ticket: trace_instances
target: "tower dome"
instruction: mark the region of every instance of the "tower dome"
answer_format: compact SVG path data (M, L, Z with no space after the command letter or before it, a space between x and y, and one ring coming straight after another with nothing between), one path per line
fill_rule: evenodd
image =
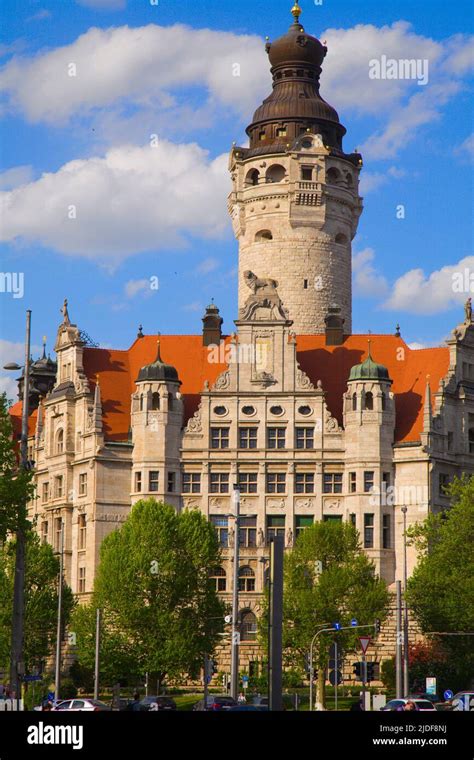
M349 381L363 381L367 380L391 382L388 370L384 365L376 363L372 358L369 344L368 355L367 357L363 362L352 367L349 376Z
M180 382L176 368L169 364L164 363L161 357L160 348L160 342L158 339L157 356L155 361L141 368L136 382L149 381L163 381Z

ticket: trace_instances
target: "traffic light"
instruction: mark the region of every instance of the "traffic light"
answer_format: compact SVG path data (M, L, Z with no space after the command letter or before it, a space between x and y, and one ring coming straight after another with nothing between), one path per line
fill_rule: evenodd
M374 623L375 635L378 635L380 632L381 626L381 622L379 618L377 618Z
M356 677L356 680L362 680L362 662L359 661L352 664L353 666L353 672Z
M379 664L375 662L366 662L366 670L367 674L366 679L368 683L372 681L377 680L379 675Z

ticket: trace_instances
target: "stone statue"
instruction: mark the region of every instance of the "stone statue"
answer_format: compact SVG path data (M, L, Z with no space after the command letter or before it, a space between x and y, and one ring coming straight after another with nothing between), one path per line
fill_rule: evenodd
M260 547L264 546L265 542L265 537L264 532L262 528L259 528L258 533L258 546Z
M243 275L246 285L251 289L253 294L256 295L260 291L266 294L274 292L278 286L278 281L268 278L258 278L254 273L249 270L246 270Z
M466 301L465 306L465 320L469 325L472 321L472 300L470 296Z
M290 528L288 528L287 533L287 546L289 547L293 546L293 530Z
M60 310L60 311L63 315L63 323L67 325L71 324L70 323L70 320L68 312L68 302L66 297L64 300L63 306Z
M289 320L288 312L284 307L277 291L278 281L270 278L258 278L251 270L246 270L243 274L244 281L252 292L243 306L239 311L239 319L248 320L255 320L257 312L263 310L263 314L259 314L259 319L284 320Z

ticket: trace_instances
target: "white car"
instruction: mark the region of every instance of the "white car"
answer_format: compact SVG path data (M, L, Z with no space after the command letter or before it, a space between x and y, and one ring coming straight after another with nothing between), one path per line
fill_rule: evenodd
M60 702L54 707L52 711L110 711L111 707L98 700L86 698L79 698L77 699L65 700Z
M382 712L383 711L399 711L403 710L407 702L413 702L415 705L417 711L432 711L436 712L436 709L432 702L426 699L419 699L415 698L411 699L404 699L393 699L388 702L384 707L380 708Z

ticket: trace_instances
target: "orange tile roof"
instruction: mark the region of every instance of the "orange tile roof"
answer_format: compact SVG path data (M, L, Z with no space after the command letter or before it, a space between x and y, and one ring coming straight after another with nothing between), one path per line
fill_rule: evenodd
M449 363L449 350L447 346L425 349L411 350L402 338L391 335L349 335L342 346L325 346L325 335L297 336L297 356L299 364L315 384L317 380L321 380L330 412L342 424L342 403L350 368L366 358L369 337L371 341L371 352L374 360L386 366L393 381L392 389L395 395L396 415L395 442L407 442L419 440L423 422L423 407L427 374L433 394L438 390L440 380L447 374ZM138 337L128 350L84 348L84 370L93 388L98 374L101 390L105 438L111 441L126 441L129 434L131 398L140 368L156 359L158 336ZM212 384L225 368L226 364L213 364L208 362L208 349L202 345L202 335L161 335L160 340L162 360L178 370L185 407L185 420L189 419L197 408L205 380ZM12 415L21 417L21 402L11 408ZM35 422L30 421L30 432L34 433Z

